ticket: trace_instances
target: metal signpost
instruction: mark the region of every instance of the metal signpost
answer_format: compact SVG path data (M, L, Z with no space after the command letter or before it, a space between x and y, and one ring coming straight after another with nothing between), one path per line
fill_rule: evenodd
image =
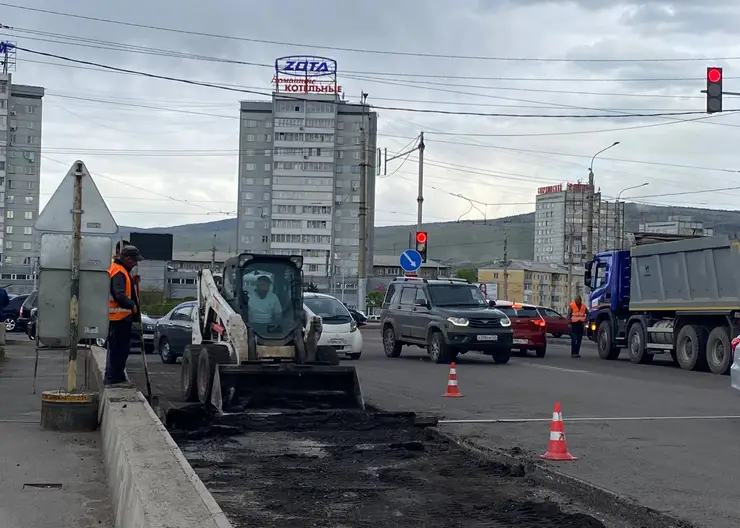
M411 274L416 272L421 267L422 263L422 257L420 253L414 249L406 249L400 256L400 267L407 273Z
M39 343L69 346L66 391L45 391L42 395L42 424L45 428L61 430L77 430L92 427L92 414L97 427L97 393L79 393L77 376L78 344L81 339L106 338L108 329L109 268L111 261L113 239L119 229L83 162L76 160L35 222L35 228L41 237L38 284L36 358L37 364ZM83 405L89 406L94 412L79 412ZM87 416L91 420L80 423Z

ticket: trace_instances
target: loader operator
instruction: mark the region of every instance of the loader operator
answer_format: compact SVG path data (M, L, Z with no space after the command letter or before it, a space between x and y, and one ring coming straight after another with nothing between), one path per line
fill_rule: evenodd
M269 277L265 275L262 275L257 278L255 292L248 297L248 319L250 323L266 325L267 324L279 324L282 319L282 306L276 294L270 290L272 283Z
M130 352L133 321L140 321L139 301L130 272L143 258L136 247L129 245L123 247L112 263L108 271L110 279L109 292L109 320L108 349L104 384L109 385L127 382L125 371L127 359Z

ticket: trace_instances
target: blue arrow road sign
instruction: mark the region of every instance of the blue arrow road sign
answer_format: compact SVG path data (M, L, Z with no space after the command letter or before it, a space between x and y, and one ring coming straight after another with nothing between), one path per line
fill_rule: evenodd
M420 253L414 249L406 249L400 256L400 265L403 270L410 273L417 271L421 267L422 261L422 257Z

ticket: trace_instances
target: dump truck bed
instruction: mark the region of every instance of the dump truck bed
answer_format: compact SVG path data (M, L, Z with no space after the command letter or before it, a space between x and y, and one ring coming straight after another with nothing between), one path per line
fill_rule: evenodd
M633 247L630 251L631 257L630 268L630 311L714 311L721 312L740 309L740 242L724 235L644 245Z

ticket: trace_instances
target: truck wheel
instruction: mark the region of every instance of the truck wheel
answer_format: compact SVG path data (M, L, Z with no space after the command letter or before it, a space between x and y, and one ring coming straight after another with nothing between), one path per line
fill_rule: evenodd
M506 349L498 350L493 353L492 356L494 363L499 364L504 364L508 363L512 355L512 351L511 347Z
M706 365L706 335L702 327L697 325L685 325L679 332L676 343L676 356L680 367L685 370L702 370Z
M613 341L611 324L609 320L604 320L599 325L597 332L597 349L600 358L608 360L615 360L619 357L620 351L616 346L615 348Z
M642 324L640 322L636 322L630 327L627 340L629 357L631 362L641 364L647 364L652 363L654 356L648 353L646 347L646 334Z
M200 347L195 345L187 345L182 356L181 369L181 392L183 399L187 402L198 402L197 377L197 366L198 356L200 352Z
M731 342L728 329L725 327L715 327L709 334L706 347L706 356L708 367L712 373L724 375L729 373L733 360L731 350Z

